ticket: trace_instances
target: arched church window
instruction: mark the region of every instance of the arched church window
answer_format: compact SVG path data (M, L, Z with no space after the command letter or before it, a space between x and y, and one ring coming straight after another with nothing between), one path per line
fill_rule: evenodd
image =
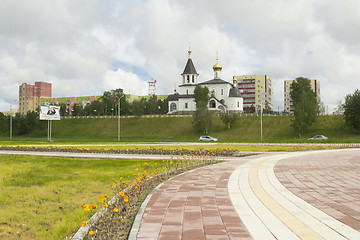
M176 111L176 104L175 103L171 103L170 106L170 112L175 111Z
M216 105L215 100L210 100L209 104L209 108L216 108Z
M187 76L187 83L190 83L190 78L191 77Z
M195 83L195 76L193 74L192 79L192 83Z

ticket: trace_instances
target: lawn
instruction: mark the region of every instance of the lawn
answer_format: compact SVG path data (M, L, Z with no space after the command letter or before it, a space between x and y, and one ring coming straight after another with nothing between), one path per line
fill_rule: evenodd
M96 203L98 198L106 194L111 195L110 184L121 177L125 179L134 177L134 168L145 161L131 160L108 160L40 157L32 156L24 156L0 155L0 239L63 239L79 228L82 222L88 219L82 208L84 203Z

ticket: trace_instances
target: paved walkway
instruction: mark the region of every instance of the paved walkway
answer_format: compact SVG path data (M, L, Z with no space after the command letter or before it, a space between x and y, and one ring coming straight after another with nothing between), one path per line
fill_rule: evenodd
M155 191L146 206L139 224L139 231L133 237L141 240L150 239L360 239L360 151L352 149L314 152L305 152L270 154L230 160L220 164L206 167L189 172L176 177L165 183Z

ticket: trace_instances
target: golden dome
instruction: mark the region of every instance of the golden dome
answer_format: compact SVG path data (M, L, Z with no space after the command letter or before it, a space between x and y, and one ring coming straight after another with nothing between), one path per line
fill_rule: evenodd
M213 70L216 71L221 71L222 70L222 66L218 63L218 58L217 61L215 65L213 66Z

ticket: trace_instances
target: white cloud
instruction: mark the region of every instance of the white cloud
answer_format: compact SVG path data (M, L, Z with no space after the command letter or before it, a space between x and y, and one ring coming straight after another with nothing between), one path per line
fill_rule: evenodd
M234 1L196 0L189 2L177 0L126 0L122 1L104 0L56 0L50 1L30 0L25 3L11 0L3 0L0 11L0 111L7 110L18 94L18 85L24 82L47 81L53 83L53 96L101 95L104 91L119 87L132 94L147 94L147 83L152 77L157 80L157 94L169 94L180 81L180 77L187 59L188 44L191 42L195 67L200 74L199 80L204 81L213 77L212 67L216 60L216 51L219 51L219 60L223 68L222 78L231 82L233 74L265 74L271 76L274 81L275 106L282 108L283 94L283 80L301 76L318 79L321 83L321 97L325 104L330 106L359 87L360 51L360 16L358 12L360 2L356 0L335 1L317 0L250 0Z

